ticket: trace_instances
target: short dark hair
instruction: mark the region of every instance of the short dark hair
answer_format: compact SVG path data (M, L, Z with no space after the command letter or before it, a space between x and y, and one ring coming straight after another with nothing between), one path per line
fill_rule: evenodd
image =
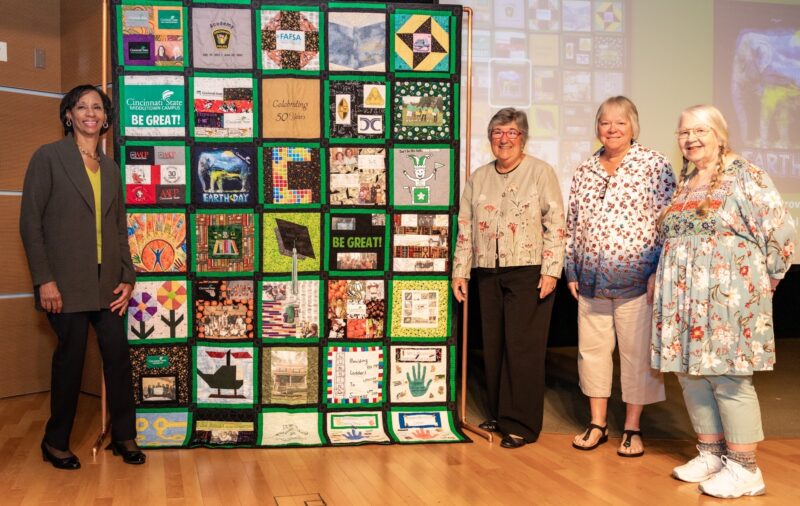
M91 91L98 93L101 99L106 116L106 126L101 126L100 135L105 134L114 118L114 109L110 98L102 91L96 87L90 84L84 84L75 87L65 94L62 99L60 105L60 118L64 131L65 136L73 131L72 125L67 125L67 121L66 112L74 108L82 96Z
M511 108L504 108L497 112L491 119L487 128L487 135L491 143L491 131L497 126L509 124L515 121L522 137L522 142L523 146L527 142L529 134L528 123L526 112Z

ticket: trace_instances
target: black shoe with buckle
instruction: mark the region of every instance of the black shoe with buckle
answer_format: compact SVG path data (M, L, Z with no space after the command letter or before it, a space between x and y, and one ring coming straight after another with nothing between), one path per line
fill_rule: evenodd
M134 442L132 446L133 449L124 442L113 442L109 445L114 456L120 455L126 464L139 465L145 463L146 459L145 455Z
M43 459L43 461L49 461L55 468L69 470L75 470L80 469L81 465L78 457L73 454L64 458L52 454L44 440L41 443L41 448Z
M478 425L479 428L486 431L493 432L498 431L498 424L497 420L493 419L488 419Z

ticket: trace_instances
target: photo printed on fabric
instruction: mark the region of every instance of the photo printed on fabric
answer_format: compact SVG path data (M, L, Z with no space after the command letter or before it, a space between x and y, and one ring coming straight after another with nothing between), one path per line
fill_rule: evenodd
M354 206L369 205L382 206L386 205L386 149L381 147L346 147L329 147L330 186L329 191L329 203L333 206Z
M120 60L127 66L158 67L183 67L185 62L184 49L184 8L180 5L122 5L117 7L121 18L121 42L120 46L121 56Z
M327 290L327 339L382 339L385 335L385 320L386 310L385 281L381 279L329 279Z
M252 340L254 336L254 306L255 297L253 280L198 280L194 282L195 290L195 334L198 340Z
M292 281L272 280L264 280L261 284L261 338L266 341L277 340L308 339L317 339L321 337L321 309L322 285L319 279L302 279L297 281L296 286Z

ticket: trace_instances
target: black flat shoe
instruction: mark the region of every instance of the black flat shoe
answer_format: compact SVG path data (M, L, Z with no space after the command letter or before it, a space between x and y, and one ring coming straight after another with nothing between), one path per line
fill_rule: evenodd
M144 464L146 460L146 456L137 446L135 450L127 449L124 443L118 442L111 442L110 447L114 456L120 455L125 463L128 464L137 465Z
M508 435L504 435L501 441L501 447L511 449L519 448L524 446L528 443L524 438L516 436Z
M498 431L498 424L497 420L493 419L488 419L478 425L479 428L486 431L493 432Z
M60 458L51 453L47 447L46 443L42 440L41 446L43 461L49 461L54 467L59 469L74 470L80 469L81 465L79 459L74 455L64 458Z

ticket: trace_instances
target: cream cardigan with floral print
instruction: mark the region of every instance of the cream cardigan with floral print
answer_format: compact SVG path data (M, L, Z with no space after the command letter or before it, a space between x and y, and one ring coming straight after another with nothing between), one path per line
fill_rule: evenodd
M453 278L469 278L471 267L494 268L498 264L502 267L515 266L542 265L541 274L560 278L564 257L566 230L561 191L553 168L542 160L526 155L520 165L510 173L501 174L496 171L494 161L477 169L467 181L461 198L458 219L458 231L453 270Z

